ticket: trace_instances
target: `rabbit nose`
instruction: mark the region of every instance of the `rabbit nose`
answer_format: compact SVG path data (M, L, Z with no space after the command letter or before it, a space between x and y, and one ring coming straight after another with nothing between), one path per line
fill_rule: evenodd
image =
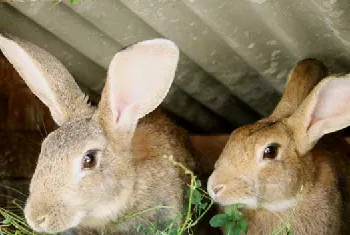
M212 190L213 190L213 192L216 196L222 192L225 187L225 185L221 184L214 186Z
M43 229L47 228L49 223L48 216L46 215L42 216L41 216L37 218L36 222L39 227Z

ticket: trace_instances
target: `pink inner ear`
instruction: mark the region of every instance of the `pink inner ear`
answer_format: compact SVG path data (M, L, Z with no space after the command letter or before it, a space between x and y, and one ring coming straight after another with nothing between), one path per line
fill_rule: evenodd
M141 113L145 110L149 109L150 102L162 102L157 100L162 96L159 92L162 88L164 81L158 78L165 77L159 69L152 69L151 65L153 64L152 60L153 58L145 55L141 61L139 58L133 58L133 60L139 67L130 69L126 66L121 70L118 71L121 73L114 76L119 78L113 81L112 80L111 95L114 119L117 125L121 120L122 116L127 117L132 121ZM133 106L136 108L130 109L127 108ZM140 106L134 106L136 104L143 104ZM127 114L125 112L127 109Z
M174 78L179 54L177 47L172 43L166 40L161 39L157 40L141 42L121 52L117 53L111 62L108 72L108 92L110 103L112 110L113 119L120 128L133 130L138 120L156 108L161 103L168 91Z
M115 100L114 109L112 109L116 112L114 113L115 119L115 124L119 124L118 123L120 120L121 115L125 109L129 106L130 106L130 102L129 102L122 96L120 96L116 95Z
M113 89L114 95L112 95L114 102L115 118L116 124L118 124L122 115L125 113L125 110L132 105L143 101L147 98L147 91L153 91L149 89L148 90L146 85L142 84L133 84L134 80L130 79L131 80L124 81L120 84L116 85ZM130 112L128 115L132 115Z
M326 119L332 117L339 116L346 113L350 111L350 78L341 78L337 79L333 79L328 82L319 93L318 100L312 115L310 126L320 120Z

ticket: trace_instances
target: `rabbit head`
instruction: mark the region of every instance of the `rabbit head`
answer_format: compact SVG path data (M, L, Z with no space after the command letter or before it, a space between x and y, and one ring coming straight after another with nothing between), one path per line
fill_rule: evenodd
M30 226L37 231L53 233L63 231L81 224L104 223L112 215L117 215L122 211L135 183L135 170L131 148L131 142L138 120L156 108L163 100L172 84L179 56L178 48L170 41L163 39L157 39L140 42L116 54L112 60L108 70L106 82L98 108L89 106L86 97L75 82L73 78L61 63L46 51L30 43L8 35L0 35L0 47L2 51L30 88L49 108L53 118L60 127L49 135L43 142L36 169L30 184L30 194L25 207L25 216Z
M294 206L302 186L315 185L314 172L316 171L310 151L323 135L342 129L350 124L350 75L331 76L321 81L314 87L325 74L325 68L315 60L304 60L297 64L290 75L283 97L272 115L251 125L239 128L232 133L216 164L213 172L208 181L208 192L215 201L224 206L238 203L245 204L248 209L256 209L261 208L274 212L286 210Z

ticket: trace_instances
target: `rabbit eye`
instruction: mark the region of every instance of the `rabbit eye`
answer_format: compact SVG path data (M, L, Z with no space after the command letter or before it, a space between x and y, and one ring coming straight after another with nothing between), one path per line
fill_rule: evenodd
M84 155L83 160L83 168L86 169L90 169L96 166L97 160L97 152L99 151L95 150L90 150Z
M277 157L278 153L278 151L279 145L275 143L274 143L272 144L271 144L264 149L263 155L263 159L275 159Z

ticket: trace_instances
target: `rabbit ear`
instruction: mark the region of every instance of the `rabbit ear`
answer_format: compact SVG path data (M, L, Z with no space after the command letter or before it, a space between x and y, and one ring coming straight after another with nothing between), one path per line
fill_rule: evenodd
M0 48L5 56L14 67L32 91L43 103L49 107L52 116L55 122L60 125L72 118L81 115L91 114L91 108L87 105L86 98L66 68L55 58L46 51L29 42L24 41L9 35L0 34Z
M304 153L312 148L315 144L323 135L340 130L350 125L350 73L349 75L329 77L319 83L305 100L298 109L287 121L293 128L300 150L300 151Z
M319 61L315 59L306 59L297 63L297 64L292 70L289 76L289 78L285 87L283 95L279 103L273 112L269 117L276 120L283 118L288 117L293 114L302 102L321 79L327 76L327 68Z
M162 102L169 90L174 78L179 56L179 51L177 47L173 42L163 39L155 39L138 43L116 54L112 60L108 70L108 74L106 84L102 94L98 112L98 117L102 122L113 134L126 135L131 139L138 120L156 108Z

